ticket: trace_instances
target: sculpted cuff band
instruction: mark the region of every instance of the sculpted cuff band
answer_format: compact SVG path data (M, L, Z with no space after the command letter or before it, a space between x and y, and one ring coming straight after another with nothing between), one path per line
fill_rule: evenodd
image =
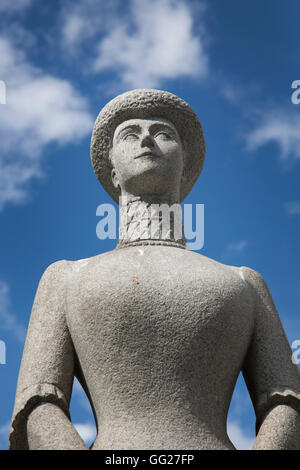
M25 389L22 394L18 396L18 401L16 401L11 425L9 438L11 450L19 449L28 450L27 434L25 428L29 414L38 404L45 402L55 404L60 407L70 419L70 416L67 401L63 393L56 385L48 383L42 383L33 385Z
M258 433L260 427L266 415L270 410L276 406L281 405L286 405L290 406L300 413L300 391L296 392L286 387L279 387L268 393L267 392L261 396L256 409L256 417L257 415L256 424L256 432Z

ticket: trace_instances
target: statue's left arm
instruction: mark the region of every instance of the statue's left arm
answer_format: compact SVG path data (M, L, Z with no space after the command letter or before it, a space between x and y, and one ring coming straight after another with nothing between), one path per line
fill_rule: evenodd
M259 450L279 449L300 450L300 375L296 364L292 360L292 352L287 339L270 293L262 277L251 269L243 267L241 271L253 294L255 302L255 315L253 335L243 366L243 373L255 410L257 422L257 436L252 449Z
M32 311L20 369L10 432L10 449L20 450L29 449L88 449L71 423L69 412L69 406L74 376L76 372L76 356L66 319L67 295L68 261L61 261L53 264L47 269L40 280Z

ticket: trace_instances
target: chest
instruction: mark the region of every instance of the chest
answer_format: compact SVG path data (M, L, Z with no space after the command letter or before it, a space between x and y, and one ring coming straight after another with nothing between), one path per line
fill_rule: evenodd
M80 349L82 344L88 345L94 355L104 357L109 353L114 360L121 356L147 363L150 357L178 356L191 358L195 355L210 358L216 357L216 350L224 353L226 347L229 353L231 348L239 348L247 343L251 334L253 323L251 301L243 284L237 277L229 275L207 266L200 266L192 261L183 259L178 260L162 256L153 258L140 259L136 257L131 260L121 260L114 266L103 266L75 286L69 302L70 309L68 320L72 336Z

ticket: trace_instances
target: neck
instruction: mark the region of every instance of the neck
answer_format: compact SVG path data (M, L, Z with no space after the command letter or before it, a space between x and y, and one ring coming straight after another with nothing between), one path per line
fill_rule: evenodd
M136 245L161 245L174 246L182 248L187 248L185 240L180 204L170 200L158 200L154 197L142 197L130 198L124 197L120 198L120 215L119 240L117 248Z

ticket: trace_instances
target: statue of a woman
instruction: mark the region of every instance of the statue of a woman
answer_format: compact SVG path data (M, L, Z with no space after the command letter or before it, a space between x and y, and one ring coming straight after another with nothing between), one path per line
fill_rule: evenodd
M203 167L205 145L201 125L196 115L187 103L170 93L156 90L135 90L119 96L106 105L95 123L91 145L94 170L101 183L116 202L122 195L122 212L130 216L121 219L119 244L115 250L88 259L56 262L47 269L40 282L33 307L20 371L10 435L11 449L87 449L70 421L69 406L74 376L78 379L89 397L99 432L91 449L235 449L226 432L226 417L238 375L242 371L257 415L257 434L254 449L300 449L300 377L278 315L267 287L261 276L249 268L228 266L191 251L187 248L181 226L181 236L175 236L174 219L168 231L164 231L160 213L150 209L164 203L170 207L181 202L192 188ZM155 225L155 234L147 229Z

